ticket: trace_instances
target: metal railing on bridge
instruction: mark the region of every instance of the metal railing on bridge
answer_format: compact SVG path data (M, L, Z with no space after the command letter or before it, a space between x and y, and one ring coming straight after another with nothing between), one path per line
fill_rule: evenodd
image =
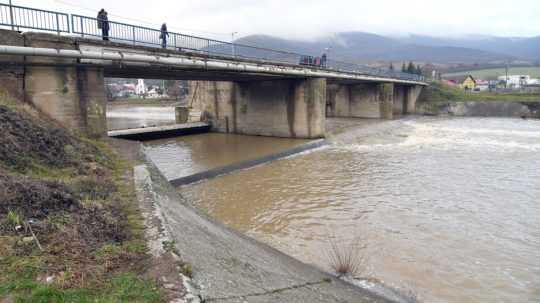
M70 33L69 20L69 15L64 13L31 8L0 3L0 25L11 27L12 30L26 29L30 29L46 31L51 31L59 33Z
M216 40L172 32L168 32L164 46L161 31L157 29L128 24L114 21L107 21L109 30L107 37L110 41L142 46L161 47L177 51L190 52L227 57L305 66L313 68L372 76L392 78L415 81L424 81L423 76L370 67L363 65L332 60L323 61L315 57L288 51L284 51ZM0 25L7 26L18 30L22 28L44 31L75 34L83 37L101 39L103 34L102 30L98 27L99 19L75 14L70 15L63 13L5 4L0 4Z

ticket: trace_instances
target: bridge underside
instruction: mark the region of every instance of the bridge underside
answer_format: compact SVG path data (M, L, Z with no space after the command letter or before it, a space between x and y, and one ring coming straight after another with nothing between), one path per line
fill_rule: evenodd
M302 138L319 138L325 136L325 116L346 117L391 118L396 115L414 112L414 104L422 86L409 83L391 83L382 81L352 80L332 76L324 77L310 77L272 72L231 71L222 69L175 67L152 64L124 64L120 62L86 61L79 58L65 58L41 56L0 56L0 89L14 98L31 103L44 113L70 128L82 130L93 136L106 136L106 99L104 83L104 77L142 78L190 80L190 98L193 107L201 112L203 121L209 122L213 131L255 135ZM10 31L1 31L0 44L26 47L76 50L81 47L73 38L39 34L22 34Z

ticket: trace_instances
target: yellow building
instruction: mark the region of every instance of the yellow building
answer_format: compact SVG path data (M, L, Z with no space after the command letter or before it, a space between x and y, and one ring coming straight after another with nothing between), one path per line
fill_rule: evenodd
M472 75L468 75L465 79L461 85L461 86L464 90L468 90L473 91L476 86L476 81Z

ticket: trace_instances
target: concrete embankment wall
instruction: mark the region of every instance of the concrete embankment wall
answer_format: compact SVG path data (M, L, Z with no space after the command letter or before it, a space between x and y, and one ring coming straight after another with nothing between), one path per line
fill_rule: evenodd
M463 117L472 117L476 116L483 117L517 117L540 118L540 100L538 102L486 101L451 102L439 102L427 103L423 102L417 104L416 113L424 115L445 115Z

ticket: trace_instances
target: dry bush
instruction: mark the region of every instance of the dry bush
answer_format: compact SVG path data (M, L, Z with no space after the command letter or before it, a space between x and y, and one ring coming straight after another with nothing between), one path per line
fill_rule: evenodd
M338 276L349 276L354 277L365 272L366 268L366 258L364 252L366 246L360 245L360 239L357 238L351 242L340 241L334 237L330 237L329 244L330 247L327 254L329 265Z

